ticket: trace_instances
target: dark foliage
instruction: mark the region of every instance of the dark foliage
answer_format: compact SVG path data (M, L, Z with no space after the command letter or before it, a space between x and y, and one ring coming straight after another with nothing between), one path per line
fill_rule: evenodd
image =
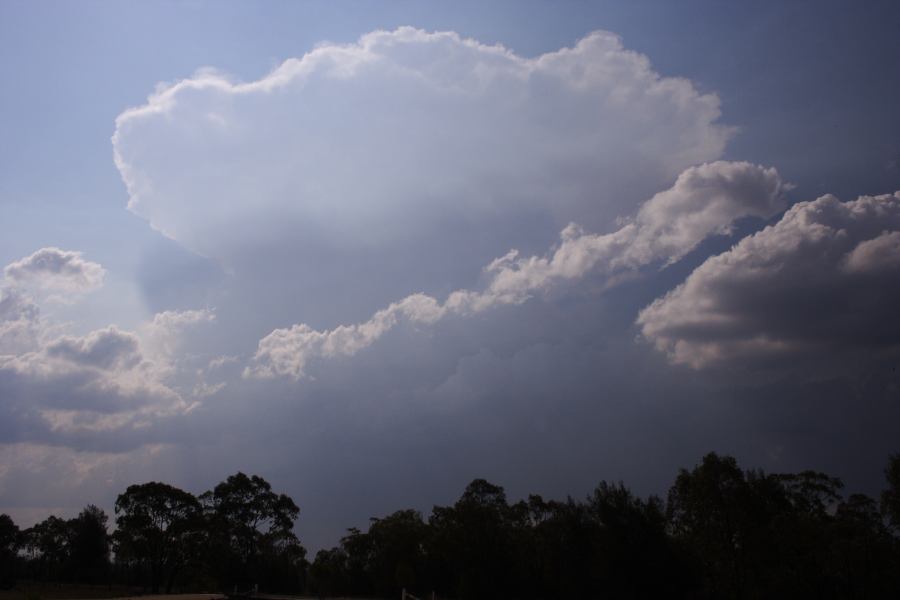
M292 530L300 510L289 496L273 492L269 483L260 477L237 473L200 497L203 506L205 531L207 535L205 553L212 558L210 571L217 580L229 588L236 586L243 589L263 581L267 587L285 591L301 591L304 583L305 552Z
M344 595L395 596L404 588L422 598L435 591L438 596L458 598L756 598L789 597L846 598L900 598L900 548L896 535L899 522L900 458L893 456L886 472L889 486L882 497L881 512L874 500L859 494L842 497L843 482L821 473L777 474L741 470L733 458L709 454L693 469L680 471L664 503L654 496L645 500L634 496L624 485L602 482L586 500L546 501L537 495L509 505L503 489L480 479L472 482L453 506L434 508L427 524L415 510L400 511L383 519L373 519L367 533L352 528L339 547L319 552L310 568L310 590L322 596Z
M153 593L158 593L163 583L166 592L170 592L180 572L187 566L201 546L200 538L204 532L199 502L192 494L166 484L157 482L149 482L144 484L129 486L126 491L117 498L115 508L117 529L114 535L117 561L132 574L149 574L149 583Z
M75 518L67 520L52 516L19 533L17 544L17 561L19 574L29 579L48 582L74 582L90 584L104 583L108 580L110 563L110 539L107 528L108 518L103 510L90 504Z
M4 514L0 514L0 589L6 589L12 586L15 581L16 554L18 550L19 540L19 529L8 515Z
M860 494L843 495L843 482L822 473L773 474L742 470L733 458L710 453L691 469L681 469L665 499L636 497L624 484L603 482L584 500L552 501L536 496L510 504L502 487L476 478L452 506L435 506L427 520L416 510L402 510L370 521L367 531L351 528L336 548L319 551L311 564L292 529L300 511L291 498L275 492L263 478L237 473L199 497L157 481L129 487L116 501L116 532L108 535L106 513L90 505L72 520L52 516L22 532L7 515L0 515L0 586L12 586L16 577L47 582L115 583L146 591L259 591L282 593L312 593L319 596L398 597L404 590L419 597L548 599L553 598L895 598L900 597L900 455L890 456L886 471L887 487L879 502Z

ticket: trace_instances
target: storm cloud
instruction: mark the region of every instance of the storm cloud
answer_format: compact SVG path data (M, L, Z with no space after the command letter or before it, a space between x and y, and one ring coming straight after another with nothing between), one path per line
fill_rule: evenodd
M303 510L298 529L309 549L333 544L345 529L401 507L427 508L454 500L469 480L482 476L506 487L512 499L534 492L557 498L586 493L601 479L624 479L640 493L663 493L673 473L710 450L737 455L744 464L775 470L823 469L871 487L897 435L896 374L890 369L900 338L892 311L900 299L900 195L866 196L847 203L830 196L794 204L860 180L837 176L831 163L810 186L811 155L781 161L799 142L760 153L775 128L745 106L759 101L766 116L780 89L752 84L779 74L771 45L743 53L741 69L693 70L657 52L659 40L587 30L615 24L597 19L534 45L495 32L509 47L416 28L339 30L334 42L314 43L293 29L284 44L243 63L212 54L176 54L184 61L151 71L132 55L92 86L90 96L110 99L97 123L66 114L99 136L102 155L96 169L111 181L94 202L63 189L60 214L9 242L0 293L0 509L45 518L34 507L71 512L89 501L107 506L128 484L157 479L200 493L237 470L260 474L295 498ZM834 87L802 85L789 73L798 98L825 101ZM735 47L727 46L704 55L718 65ZM859 154L847 135L839 155ZM242 75L201 67L208 59ZM881 191L881 180L850 192ZM777 120L779 141L794 133ZM740 145L749 130L758 144ZM675 33L680 48L691 31Z
M520 258L516 249L486 265L488 283L483 291L459 290L452 292L443 303L425 294L411 295L377 312L365 323L341 326L329 331L317 331L304 324L274 331L261 340L252 366L245 371L245 375L261 377L284 375L302 378L309 358L351 355L370 345L401 321L430 326L447 315L466 315L502 305L520 304L533 295L562 282L580 279L590 271L597 270L609 278L608 285L614 285L615 278L654 262L673 263L692 250L708 235L728 233L733 222L742 217L769 217L781 208L784 184L775 170L746 163L717 162L688 169L680 175L672 188L657 194L642 206L633 220L615 232L603 235L586 234L575 224L570 225L561 232L561 244L549 256Z

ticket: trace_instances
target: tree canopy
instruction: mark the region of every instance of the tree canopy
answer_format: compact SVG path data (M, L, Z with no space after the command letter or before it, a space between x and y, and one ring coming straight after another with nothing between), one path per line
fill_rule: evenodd
M370 519L366 529L351 527L335 548L318 550L311 564L293 529L301 511L289 496L276 492L264 478L238 472L199 496L158 481L129 486L115 502L115 531L110 535L106 512L91 504L70 520L52 516L22 531L8 515L0 515L0 585L11 586L16 578L52 582L119 583L140 591L244 591L255 588L272 593L393 598L405 590L418 596L477 600L486 598L732 598L805 597L832 598L900 598L900 455L890 455L885 471L886 486L878 501L860 493L845 494L841 480L820 472L774 473L742 469L733 457L709 453L695 466L679 470L665 498L636 496L624 483L601 481L587 497L548 501L537 495L510 502L503 487L482 479L474 479L451 506L434 506L427 516L412 508Z

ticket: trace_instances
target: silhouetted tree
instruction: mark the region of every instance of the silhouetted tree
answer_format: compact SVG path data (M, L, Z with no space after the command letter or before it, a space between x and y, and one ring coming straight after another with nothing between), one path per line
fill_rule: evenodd
M261 565L292 557L284 567L302 569L305 562L305 552L293 532L293 526L299 514L299 509L289 496L273 492L269 483L259 476L249 476L239 472L201 496L211 537L212 551L220 568L220 580L229 585L258 583L263 570Z
M682 593L685 584L681 565L666 532L666 514L661 500L653 495L646 501L634 496L621 482L616 486L602 481L589 499L587 507L590 514L600 526L600 539L603 549L605 579L602 591L614 597L672 597Z
M747 548L759 524L754 518L755 507L751 497L752 493L743 473L733 457L720 457L713 452L703 458L702 463L691 471L681 470L668 494L667 515L670 528L675 538L691 551L699 564L707 594L717 597L742 597L747 574Z
M116 501L115 570L108 569L109 546L106 514L92 504L68 521L52 516L21 533L7 515L0 515L0 583L9 584L14 576L49 581L146 581L154 591L171 590L175 582L184 589L225 591L258 583L264 591L394 598L402 587L424 597L434 590L441 596L468 599L506 597L533 600L552 598L815 598L900 598L900 547L898 513L900 490L900 455L890 456L886 473L888 485L879 504L863 494L842 495L842 481L819 472L772 474L739 468L734 458L709 454L692 470L681 469L668 494L666 506L656 497L638 498L622 483L601 482L586 500L546 501L537 495L509 505L503 488L476 478L453 506L435 506L427 523L416 510L401 510L382 518L371 518L368 530L350 529L337 548L318 552L311 566L292 529L300 510L288 496L275 493L263 478L237 473L198 498L172 486L154 482L129 487Z
M835 588L843 598L881 598L896 597L900 589L897 579L897 561L896 542L891 536L882 519L876 501L862 494L853 494L838 505L830 538L833 559L829 567L837 579Z
M88 505L77 517L68 523L70 531L69 552L69 561L78 581L90 583L96 583L104 580L109 564L110 547L107 526L108 517L103 510L93 505Z
M22 541L26 553L32 557L33 567L32 573L37 579L47 581L55 581L59 580L68 561L71 532L67 521L55 516L51 516L23 532Z
M356 528L349 528L347 535L340 540L340 553L332 556L323 556L322 560L328 561L328 568L332 574L339 565L342 572L343 581L341 585L343 593L354 595L371 595L375 593L372 572L372 560L375 550L373 546L373 539L367 532L363 532Z
M401 510L383 518L372 518L368 532L364 533L354 528L341 540L341 548L346 558L345 571L346 588L349 593L394 596L403 588L413 591L426 583L425 545L428 528L416 510ZM423 593L428 588L420 588Z
M319 550L309 570L309 581L311 591L321 598L346 595L348 591L347 578L348 571L347 566L347 554L340 548L335 548L328 550Z
M602 539L602 527L583 503L577 503L570 498L565 502L544 502L539 496L531 496L527 504L531 543L525 548L530 549L525 559L526 564L530 563L530 586L534 591L534 597L542 598L553 597L594 597L602 587L609 575L607 558Z
M883 492L881 498L881 508L882 512L887 518L896 533L900 533L900 454L894 454L889 457L888 464L885 470L885 474L888 486Z
M200 504L192 494L169 485L157 482L129 486L125 492L117 497L115 506L117 529L114 535L117 560L128 563L146 566L149 570L151 590L158 594L162 582L166 584L166 592L170 591L178 573L189 561L200 524Z
M434 507L429 523L432 529L430 552L439 586L463 598L505 597L510 595L518 582L513 579L516 561L516 548L512 523L512 514L503 489L482 479L476 479L470 483L457 503L451 507Z
M14 585L15 581L15 576L16 560L19 543L19 529L10 516L6 514L0 514L0 589L8 589Z

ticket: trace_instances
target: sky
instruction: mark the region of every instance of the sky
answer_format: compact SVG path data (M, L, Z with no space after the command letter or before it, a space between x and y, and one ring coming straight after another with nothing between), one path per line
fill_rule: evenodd
M900 278L900 76L900 10L894 2L269 2L3 2L0 6L0 466L0 510L26 526L51 514L71 516L90 502L109 509L129 484L159 479L199 494L238 470L261 475L301 506L297 532L310 550L335 545L346 529L398 509L450 504L478 476L503 486L511 496L584 497L600 480L623 480L640 494L664 494L680 467L691 467L709 450L734 455L742 465L777 472L816 469L843 478L849 491L879 492L888 454L900 451L898 376Z

